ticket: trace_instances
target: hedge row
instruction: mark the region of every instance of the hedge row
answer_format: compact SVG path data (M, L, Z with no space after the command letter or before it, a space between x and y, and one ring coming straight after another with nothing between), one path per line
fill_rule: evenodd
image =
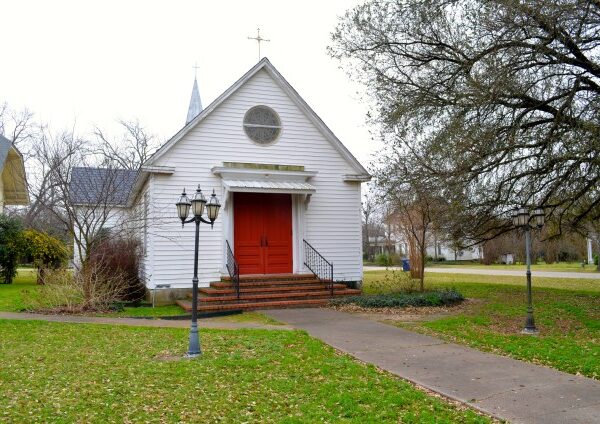
M429 306L442 306L455 304L464 300L463 294L454 289L445 289L441 290L429 291L422 293L396 294L382 295L356 296L352 296L331 300L331 304L337 305L352 304L367 308L378 308L387 307L394 308L412 306L416 307Z

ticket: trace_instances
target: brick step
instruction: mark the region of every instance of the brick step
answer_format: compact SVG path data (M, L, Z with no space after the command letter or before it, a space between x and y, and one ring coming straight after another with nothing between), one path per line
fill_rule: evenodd
M298 281L307 279L311 280L315 279L315 275L307 273L308 274L293 274L288 273L284 274L250 274L240 275L240 281L248 282L251 281L261 282L277 280ZM232 279L228 276L221 277L221 281L229 281Z
M327 298L332 295L330 290L323 290L319 291L300 291L281 293L271 293L249 294L241 295L239 299L235 295L231 296L202 297L200 301L213 303L216 302L236 302L255 301L279 299L286 299L293 300L307 298ZM360 294L360 290L347 289L333 291L333 296L343 296Z
M242 286L240 289L240 293L254 293L277 292L304 291L317 291L329 289L330 288L323 284L307 284L305 285L299 285L266 286L262 287L250 286ZM198 289L200 293L210 296L229 295L235 293L234 289L231 285L226 288L217 288L211 287ZM334 284L334 289L345 289L347 285L341 284Z
M314 285L317 284L323 284L318 279L312 278L314 279L294 280L281 280L259 281L240 281L240 287L243 288L272 287L287 286ZM217 282L211 282L210 286L214 288L232 288L233 286L232 282L228 281L221 281Z
M238 310L271 309L276 309L292 307L294 308L303 307L317 307L326 305L328 303L328 299L305 299L301 300L291 300L262 302L240 303L218 304L209 304L209 305L200 303L198 307L198 311L203 312L215 311ZM175 302L187 312L192 311L192 303L188 300L179 300Z

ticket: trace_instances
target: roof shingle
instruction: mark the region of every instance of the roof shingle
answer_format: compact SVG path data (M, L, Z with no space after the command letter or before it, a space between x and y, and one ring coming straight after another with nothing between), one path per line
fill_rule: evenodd
M71 202L75 204L86 205L98 205L125 206L136 179L138 171L122 169L78 167L74 167L71 171L71 177L69 191Z

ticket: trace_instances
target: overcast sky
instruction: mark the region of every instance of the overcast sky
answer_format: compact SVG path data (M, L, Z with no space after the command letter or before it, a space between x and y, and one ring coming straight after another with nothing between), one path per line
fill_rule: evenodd
M246 39L260 27L262 36L272 41L262 44L262 52L366 167L376 147L364 122L368 106L359 99L361 87L350 81L337 62L326 54L326 48L339 16L359 2L354 0L252 1L65 1L14 1L0 3L3 63L0 67L0 103L7 102L13 108L27 107L56 130L75 124L80 132L89 132L93 124L114 131L114 120L138 118L142 124L163 139L168 139L184 125L194 76L193 65L198 62L198 79L202 101L205 107L258 61L257 42Z

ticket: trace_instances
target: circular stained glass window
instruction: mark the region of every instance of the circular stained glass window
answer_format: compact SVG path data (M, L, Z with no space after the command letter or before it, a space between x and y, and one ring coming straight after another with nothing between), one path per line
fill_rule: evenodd
M278 114L272 109L263 105L253 107L246 112L243 123L244 130L248 137L255 142L261 144L269 144L275 141L278 137L281 131L281 123Z

